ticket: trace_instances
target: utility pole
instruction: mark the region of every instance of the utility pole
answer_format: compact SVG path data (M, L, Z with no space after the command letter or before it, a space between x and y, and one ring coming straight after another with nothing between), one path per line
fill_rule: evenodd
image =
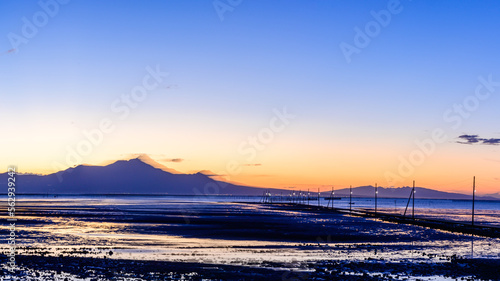
M308 188L307 199L307 204L310 205L310 191Z
M474 226L474 222L475 208L475 195L476 191L475 182L475 175L473 178L473 192L472 209L472 226Z
M349 208L350 214L352 211L352 185L350 185L350 195Z
M412 218L414 221L414 215L415 199L415 192L416 194L415 185L415 180L413 180L413 191L412 189L413 195L413 199L412 203L413 201L412 214Z
M318 207L320 207L320 190L318 187Z
M333 188L333 186L330 194L330 197L327 198L328 202L327 204L327 208L329 208L329 206L332 201ZM333 204L332 207L333 209Z
M332 195L331 199L332 203L332 209L334 209L334 202L335 198L334 194L335 194L334 188L332 185Z

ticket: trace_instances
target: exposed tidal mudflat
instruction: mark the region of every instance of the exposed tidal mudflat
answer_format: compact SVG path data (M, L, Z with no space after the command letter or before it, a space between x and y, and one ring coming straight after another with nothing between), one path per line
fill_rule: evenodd
M131 198L55 198L49 199L39 198L20 201L16 210L17 222L17 271L12 275L21 280L116 280L330 280L452 280L459 278L474 280L498 280L500 273L500 239L475 237L415 226L387 222L337 213L315 213L277 204L268 204L198 201L182 199ZM7 275L5 260L2 264L2 275ZM2 233L7 233L7 223L2 223Z

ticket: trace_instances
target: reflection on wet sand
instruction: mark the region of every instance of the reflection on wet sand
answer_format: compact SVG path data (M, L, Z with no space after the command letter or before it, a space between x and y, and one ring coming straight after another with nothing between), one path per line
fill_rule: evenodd
M371 262L390 265L399 263L418 264L438 264L460 258L481 258L498 259L500 255L499 239L465 236L421 227L389 223L376 220L331 213L316 213L286 209L270 205L220 202L183 202L155 200L107 200L73 200L36 200L24 202L19 209L19 255L48 257L85 258L193 263L212 265L228 265L310 272L311 266L322 264L326 261L352 264ZM437 277L431 272L426 272L426 277ZM411 272L399 276L409 278Z

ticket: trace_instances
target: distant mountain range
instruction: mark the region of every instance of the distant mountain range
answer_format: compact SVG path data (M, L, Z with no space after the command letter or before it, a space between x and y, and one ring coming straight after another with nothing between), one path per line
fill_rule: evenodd
M468 200L472 199L472 195L439 191L427 188L419 187L415 187L415 198L428 199L443 199L464 200ZM412 191L412 187L405 186L407 187L390 188L378 187L378 197L385 198L409 198ZM353 196L362 197L374 197L375 191L375 186L362 186L351 189L353 192ZM343 189L335 190L335 196L349 196L350 188L345 188ZM481 200L496 200L500 199L500 196L486 195L488 196L476 196L476 199Z
M489 197L500 198L500 192L496 192L498 193L489 194L485 195Z
M183 174L167 168L155 162L147 156L142 156L138 158L127 160L120 160L106 166L95 166L81 165L52 174L42 175L18 174L16 180L16 194L56 194L60 195L93 194L131 194L135 195L144 194L193 195L262 195L265 190L275 194L289 194L294 191L286 189L273 189L245 186L214 180L210 176L202 173L188 174ZM416 187L416 198L451 199L471 199L471 195L443 192L425 188ZM397 198L408 198L411 192L411 187L391 188L378 187L378 197ZM374 197L374 186L360 186L352 189L354 197ZM0 174L0 193L5 193L7 189L7 181L8 173ZM335 190L335 196L349 196L349 189ZM500 199L500 193L489 196L477 197L477 199ZM330 196L330 192L322 192L320 196Z

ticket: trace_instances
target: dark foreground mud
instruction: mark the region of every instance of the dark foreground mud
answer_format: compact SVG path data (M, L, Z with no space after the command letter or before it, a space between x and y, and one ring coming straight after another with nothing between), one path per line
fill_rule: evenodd
M453 259L440 263L396 263L369 261L359 262L337 261L324 261L308 264L307 268L300 270L284 270L279 268L283 265L276 264L277 269L240 266L218 265L195 263L103 259L91 258L21 256L18 260L21 269L10 275L15 280L158 280L317 280L398 280L401 275L411 275L417 277L422 277L439 275L445 277L462 280L500 280L500 260L470 259ZM4 278L8 273L4 268L1 272Z

